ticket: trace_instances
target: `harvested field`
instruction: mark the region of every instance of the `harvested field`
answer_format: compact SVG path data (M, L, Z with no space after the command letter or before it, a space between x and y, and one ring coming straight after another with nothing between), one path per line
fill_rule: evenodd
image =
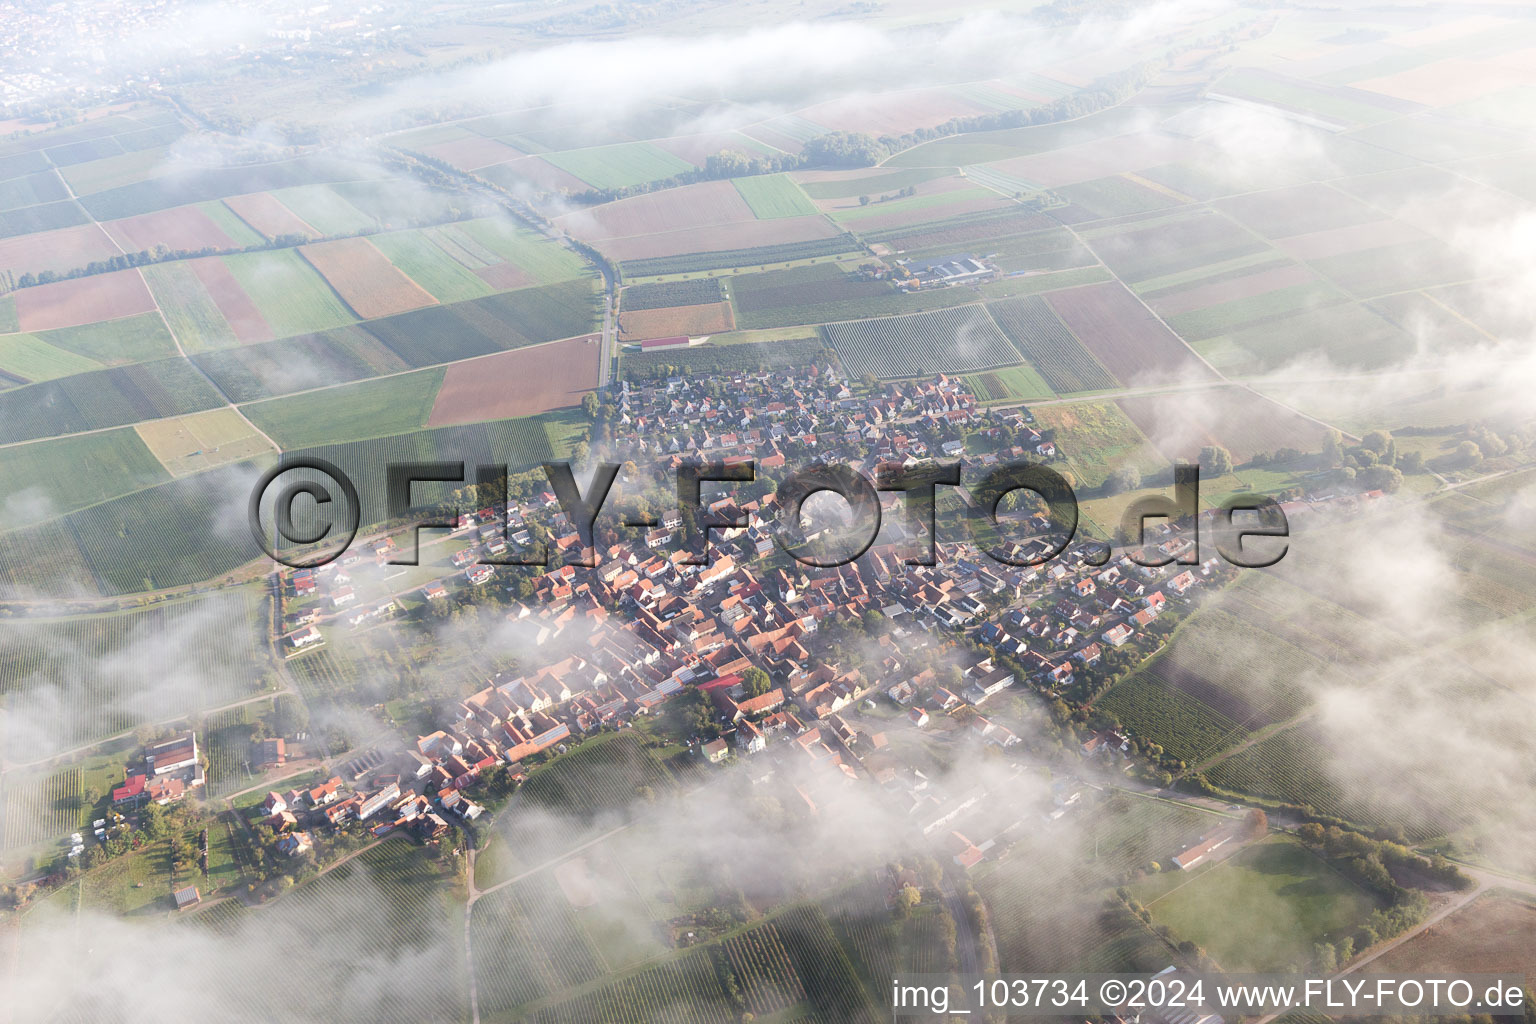
M1191 287L1147 300L1161 316L1168 317L1231 301L1251 298L1316 280L1316 274L1305 265L1292 264Z
M154 311L155 303L138 269L131 269L58 282L20 290L15 295L18 320L22 331L31 332L77 326Z
M213 301L240 343L268 341L273 337L272 329L259 310L221 259L207 258L191 261L188 265Z
M286 234L295 234L313 238L319 236L320 232L297 216L270 193L260 192L223 199L224 203L242 219L269 239Z
M1178 337L1156 320L1148 310L1117 281L1052 292L1045 299L1062 321L1116 378L1130 386L1174 378L1209 378L1212 372Z
M235 241L201 210L194 206L185 206L110 222L102 226L122 247L130 252L142 250L153 251L157 245L164 245L173 250L198 251L207 248L222 250L239 248Z
M588 242L755 221L754 212L732 182L721 180L665 190L614 202L559 218L559 223L577 237Z
M1287 238L1276 244L1294 258L1305 260L1321 259L1390 245L1423 240L1426 236L1418 229L1399 220L1386 220L1327 229Z
M119 254L119 249L98 224L86 224L0 240L0 271L8 271L19 277L24 273L49 270L62 272Z
M595 388L602 354L598 336L588 336L509 351L453 364L447 372L427 422L430 427L524 417L579 404L583 395Z
M489 165L517 159L527 155L517 149L495 139L476 136L471 136L428 147L425 151L428 155L462 169L472 171Z
M191 415L139 424L134 428L156 459L174 476L179 477L227 464L244 461L276 449L234 409L224 408Z
M1257 452L1271 453L1285 446L1308 452L1321 447L1327 429L1251 392L1235 388L1222 388L1209 391L1123 398L1117 401L1121 409L1169 460L1194 461L1203 445L1219 444L1229 449L1238 465L1244 464Z
M366 238L349 238L300 247L300 252L308 262L320 272L360 318L373 319L436 304L436 299L397 268Z
M1536 905L1521 900L1490 895L1455 913L1380 958L1364 969L1367 974L1387 973L1403 976L1420 976L1437 971L1449 973L1536 973Z
M840 230L823 217L819 215L687 229L599 242L597 247L614 260L637 260L705 252L783 245L838 237Z
M619 318L620 339L624 341L682 335L694 337L735 329L730 303L722 301L714 304L680 306L622 312Z

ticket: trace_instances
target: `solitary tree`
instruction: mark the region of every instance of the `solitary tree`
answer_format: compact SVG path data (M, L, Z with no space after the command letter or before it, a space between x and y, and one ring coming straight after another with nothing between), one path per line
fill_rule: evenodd
M1230 451L1223 446L1215 445L1202 447L1199 457L1199 464L1204 471L1214 476L1223 476L1231 472L1233 467L1233 460Z

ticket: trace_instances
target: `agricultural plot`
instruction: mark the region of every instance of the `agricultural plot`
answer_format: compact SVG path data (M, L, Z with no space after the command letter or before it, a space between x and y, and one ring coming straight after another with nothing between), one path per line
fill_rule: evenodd
M165 159L167 150L162 147L151 147L61 168L59 173L75 193L82 196L143 181L153 176Z
M1372 964L1372 972L1390 973L1400 977L1435 976L1435 972L1505 972L1529 975L1536 971L1536 905L1519 898L1490 894L1459 910L1432 928L1385 954Z
M850 234L843 232L830 237L816 237L809 240L760 245L752 248L703 251L684 251L678 255L649 258L623 258L621 268L625 277L630 278L696 273L737 268L764 268L771 265L813 259L823 259L863 251L863 246Z
M1202 208L1189 212L1084 232L1083 237L1101 260L1126 282L1135 283L1151 278L1171 275L1265 251L1265 243L1229 219L1209 209Z
M1324 230L1374 222L1382 219L1382 214L1360 200L1325 184L1308 183L1286 188L1256 192L1221 200L1213 204L1218 209L1268 238L1278 239Z
M989 404L1048 398L1053 396L1053 390L1032 367L1022 365L989 371L965 377L965 381L983 404Z
M649 143L623 143L544 155L543 160L570 173L596 189L616 189L671 177L692 170L692 165L676 156Z
M14 294L20 330L32 332L77 326L155 311L155 304L138 270L132 269L67 280L20 290Z
M160 244L173 251L197 252L206 249L227 250L241 247L199 206L184 206L110 222L102 226L126 251L154 251Z
M596 386L601 359L601 346L596 335L522 348L449 365L426 423L437 426L529 416L577 405Z
M147 721L159 721L242 698L261 676L265 658L260 633L264 608L254 595L237 591L115 614L69 619L33 619L6 623L0 633L0 688L5 694L11 758L40 758L78 744L99 740Z
M722 301L711 305L695 305L622 312L618 319L619 336L621 341L680 336L698 337L732 330L735 326L730 303Z
M1347 296L1332 286L1320 281L1310 268L1295 264L1245 268L1203 279L1192 287L1141 293L1146 301L1184 338L1200 340L1270 318L1347 301Z
M1270 453L1286 447L1306 452L1319 450L1327 432L1322 425L1302 417L1273 402L1234 387L1174 395L1129 397L1117 400L1119 406L1144 435L1153 440L1169 461L1194 461L1202 446L1214 444L1227 447L1239 466L1259 453Z
M1130 293L1116 281L1053 292L1045 300L1065 325L1093 354L1106 369L1123 383L1134 386L1171 379L1202 379L1211 377L1209 368Z
M803 191L813 200L820 202L841 199L855 198L861 195L875 195L917 185L952 173L952 169L939 167L896 170L875 169L851 171L822 171L800 172L793 175Z
M206 379L184 359L174 358L124 367L93 371L0 393L0 441L7 443L125 425L144 420L201 411L225 404Z
M419 231L404 231L373 235L370 241L391 263L439 302L465 301L489 294L495 289L463 262L452 255L426 233ZM489 263L481 263L483 269Z
M676 306L707 305L720 302L725 296L719 278L700 278L681 281L627 286L622 292L621 307L626 312L644 311Z
M55 202L0 212L0 239L19 237L35 233L58 230L88 223L90 219L75 202L64 200Z
M360 319L371 319L387 316L435 304L436 299L392 264L367 238L347 238L300 247L299 252L325 279Z
M1013 208L1010 201L989 188L963 186L943 189L936 188L908 197L883 200L833 211L830 215L835 222L856 231L877 231L908 227L912 225L937 222L953 217ZM925 190L940 183L928 183Z
M493 264L502 261L531 275L534 283L548 285L584 276L589 273L586 263L570 249L499 219L476 219L434 229L431 237L456 259L474 261L489 256L485 261L487 271L498 269Z
M67 192L57 176L48 171L0 181L0 212L8 211L69 198Z
M476 903L471 918L471 940L475 955L476 980L482 1011L496 1015L572 987L594 981L605 972L567 900L548 875L541 873L490 894Z
M167 480L167 473L132 430L126 428L71 437L42 440L8 449L0 463L0 492L8 496L0 526L7 529L31 523Z
M238 343L264 342L274 337L272 328L225 262L217 257L189 261L186 265L212 301Z
M1112 175L1103 178L1059 186L1054 189L1055 193L1069 202L1069 209L1060 213L1063 219L1071 223L1120 217L1154 212L1181 205L1180 200L1164 191L1150 188L1124 175Z
M424 309L369 323L368 330L412 366L432 365L582 334L591 329L598 314L592 280L578 279L559 284L516 291L452 305Z
M1408 290L1471 280L1479 276L1476 266L1465 255L1438 239L1425 240L1374 248L1361 252L1313 260L1312 265L1327 278L1354 295L1365 298Z
M814 215L818 210L787 174L753 176L735 179L733 183L758 219L773 219Z
M1058 223L1027 206L1011 206L1000 211L960 216L936 222L875 231L862 231L861 236L867 243L883 245L897 253L943 249L952 252L957 249L974 248L989 252L993 249L992 240L1060 228Z
M52 773L24 774L18 772L8 773L3 782L3 836L0 840L0 847L8 851L25 848L69 834L81 825L82 771L77 767L68 767Z
M330 187L318 184L280 190L275 193L275 198L302 220L325 236L348 235L375 229L379 226L372 217L359 210Z
M50 345L108 367L172 358L177 355L176 345L159 313L148 313L115 320L43 332L37 337Z
M860 318L875 314L893 314L961 304L975 299L972 291L961 288L907 294L882 281L861 280L831 262L743 276L733 279L731 287L738 326L745 329L797 326Z
M893 156L882 165L895 168L952 167L1001 161L1027 154L1044 152L1097 139L1116 136L1140 128L1138 111L1124 107L1113 107L1069 122L1048 123L1023 127L970 133L936 140Z
M222 257L222 262L276 337L292 336L344 325L355 319L324 279L294 250L273 250ZM231 322L239 332L238 322L231 317ZM219 291L214 291L216 301L220 296Z
M1363 305L1345 304L1268 320L1198 343L1197 350L1216 367L1225 373L1253 373L1275 368L1306 355L1322 355L1338 366L1368 369L1383 367L1406 358L1413 353L1414 339Z
M1085 489L1101 488L1111 471L1123 465L1133 465L1147 477L1166 468L1166 463L1130 421L1110 402L1082 402L1060 405L1041 406L1034 411L1040 425L1055 429L1059 436L1071 438L1067 456L1078 486Z
M316 155L271 163L200 168L136 182L105 190L81 198L80 203L97 221L115 220L183 205L320 182L333 182L363 177L368 168L349 161Z
M18 277L27 272L52 271L62 273L78 267L83 267L92 261L106 259L119 254L119 250L98 224L87 224L10 239L0 239L0 269Z
M1095 708L1111 716L1131 733L1158 743L1173 757L1190 762L1198 761L1243 740L1248 735L1243 727L1185 692L1169 687L1149 671L1144 671L1117 685L1095 704Z
M145 279L171 330L186 352L194 353L238 344L239 340L211 295L188 263L177 262L154 265L144 268Z
M1317 943L1336 942L1354 932L1380 903L1291 839L1273 839L1257 844L1200 872L1194 880L1148 903L1155 922L1169 926L1178 938L1192 940L1206 950L1224 969L1236 971L1279 971L1308 961Z
M363 381L242 406L244 415L285 450L340 443L413 431L425 425L445 375L441 367L372 380Z
M286 235L295 235L310 238L318 237L323 233L302 219L270 193L258 192L247 195L229 196L222 203L245 223L269 240Z
M647 1024L663 1018L673 1024L713 1024L734 1018L739 1011L723 990L708 949L700 949L635 974L625 976L560 1003L545 1007L521 1019L538 1024Z
M1079 268L1063 270L1050 273L1014 276L981 285L977 290L987 299L1004 299L1038 294L1111 280L1111 276L1105 268L1096 265Z
M1296 717L1312 707L1311 684L1324 673L1327 664L1313 652L1300 648L1267 628L1215 608L1204 608L1179 632L1178 641L1148 666L1148 671L1162 683L1205 704L1219 714L1251 731Z
M912 377L943 373L963 373L1017 364L1018 353L981 306L969 306L898 317L828 325L822 329L846 370L853 376L871 375L880 378Z
M180 477L229 464L247 461L276 451L272 444L234 409L224 408L191 415L138 424L133 428L155 458L173 477Z
M7 385L20 383L39 382L104 368L100 363L56 347L33 335L21 334L0 334L0 371Z
M192 359L234 403L241 403L403 371L412 367L362 326L349 326L329 331L199 354Z
M1022 356L1035 366L1052 389L1060 394L1105 389L1115 387L1116 381L1067 329L1043 299L1037 296L1013 298L988 304L988 311Z
M831 361L833 356L823 340L817 337L773 341L733 343L727 345L707 344L683 350L622 354L619 375L632 380L653 379L660 376L747 372L777 367L802 367Z

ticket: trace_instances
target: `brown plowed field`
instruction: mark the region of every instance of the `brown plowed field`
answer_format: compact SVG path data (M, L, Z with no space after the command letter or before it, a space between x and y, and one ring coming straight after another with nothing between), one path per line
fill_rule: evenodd
M273 333L265 318L220 258L215 257L190 261L190 265L194 273L212 298L240 342L251 343L271 340Z
M834 237L840 230L824 218L818 215L692 228L629 238L615 238L596 243L597 248L612 259L627 260L680 255L688 253L752 248Z
M151 250L162 244L173 250L197 251L206 248L225 250L240 247L210 218L201 210L190 205L110 222L102 226L128 251Z
M312 238L322 234L300 218L269 193L254 193L245 195L225 198L225 205L259 232L269 239L285 234L297 234Z
M757 221L755 215L731 182L722 180L706 182L637 196L561 217L560 223L580 239L590 242Z
M300 253L331 285L362 319L373 319L437 304L434 297L395 266L367 239L358 237L336 240L300 247Z
M68 280L19 290L14 293L19 324L22 331L30 332L77 326L154 311L156 305L138 269L130 269Z
M730 303L723 302L622 312L619 318L620 339L624 341L685 335L693 337L732 330L734 326Z
M426 151L429 155L465 170L473 170L493 164L521 158L527 155L513 147L492 138L464 138L430 147Z
M448 367L427 424L433 427L527 416L579 404L583 395L596 387L602 346L598 334L523 348L459 362Z
M1114 376L1130 387L1172 378L1209 379L1213 374L1179 338L1154 318L1150 312L1118 282L1112 281L1054 292L1046 297L1047 302L1067 326Z

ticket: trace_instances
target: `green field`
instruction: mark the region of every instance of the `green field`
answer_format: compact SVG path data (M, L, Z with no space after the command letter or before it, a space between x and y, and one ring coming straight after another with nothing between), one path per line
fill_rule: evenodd
M542 159L572 174L597 189L616 189L666 178L693 170L693 165L672 154L649 143L633 142L542 155Z
M1034 295L990 303L987 310L1022 355L1039 370L1045 382L1057 392L1066 393L1108 389L1116 385L1115 379L1064 325L1043 299Z
M61 169L60 173L77 195L85 195L135 183L147 179L165 159L166 149L154 147L77 164Z
M1281 971L1303 967L1310 961L1315 943L1338 941L1351 934L1379 906L1376 901L1293 840L1271 838L1203 870L1197 868L1192 880L1147 903L1156 923L1167 925L1179 939L1191 939L1206 950L1224 969L1236 971Z
M9 496L0 527L13 528L169 480L169 475L131 427L77 436L44 440L9 448L0 462L0 493Z
M373 218L359 210L335 191L325 185L318 184L279 190L273 194L281 203L301 219L326 236L347 235L374 229L378 226Z
M814 200L829 200L841 198L852 198L862 195L875 195L916 185L952 173L952 169L943 167L897 170L872 174L866 177L852 179L805 182L799 187Z
M649 284L631 285L624 288L621 297L621 308L625 311L635 311L680 306L717 303L725 297L719 278L696 278L682 281Z
M471 260L477 255L488 255L493 258L487 261L503 260L530 272L539 284L553 284L586 275L590 271L582 258L570 249L499 219L475 219L433 230L436 236L451 244L467 244L482 251L475 254L473 247L468 255Z
M848 373L855 376L871 375L877 378L917 377L938 373L958 373L1018 365L1018 353L980 305L958 307L891 318L863 320L827 325L822 330Z
M168 331L165 322L158 313L151 312L124 318L39 333L38 337L50 345L106 366L117 366L170 358L178 355L175 342Z
M477 298L489 294L495 290L463 264L451 256L419 230L376 234L369 239L392 263L440 302L449 303Z
M295 250L284 249L226 256L224 262L260 311L277 337L296 335L347 324L355 319L326 281L306 263Z
M98 370L0 392L0 444L131 424L143 420L206 410L225 404L206 378L185 359L173 358L129 366Z
M266 239L236 214L221 201L210 201L199 204L198 208L211 220L239 247L243 248L248 246L265 244Z
M1039 425L1058 430L1059 436L1066 438L1065 452L1079 488L1099 488L1113 469L1124 464L1136 465L1145 474L1164 468L1166 464L1131 422L1112 402L1083 402L1056 406L1043 406L1035 411Z
M981 200L997 200L1001 206L1002 198L989 188L973 187L943 192L937 192L871 203L867 205L834 211L829 216L839 224L856 226L858 222L878 217L923 211L934 211L935 216L914 219L925 219L930 221L942 218L944 207Z
M408 432L424 426L446 372L440 367L384 378L343 385L252 404L241 408L248 418L285 450L339 443Z
M593 279L583 277L547 286L521 289L460 303L430 307L368 322L366 329L412 367L433 365L583 334L593 330L600 314L600 301Z
M169 326L185 351L191 353L232 346L238 343L234 332L201 282L185 261L152 265L143 269L144 277Z
M322 386L333 385L411 369L403 359L361 325L351 325L329 331L196 354L194 360L232 401L243 403Z
M972 375L965 378L967 384L984 404L1053 397L1053 391L1043 378L1030 366L1014 366Z
M102 364L51 345L34 335L26 334L0 335L0 372L18 377L29 382L39 382L104 368Z
M759 220L815 215L818 211L801 190L787 175L781 173L747 177L734 179L733 184Z

